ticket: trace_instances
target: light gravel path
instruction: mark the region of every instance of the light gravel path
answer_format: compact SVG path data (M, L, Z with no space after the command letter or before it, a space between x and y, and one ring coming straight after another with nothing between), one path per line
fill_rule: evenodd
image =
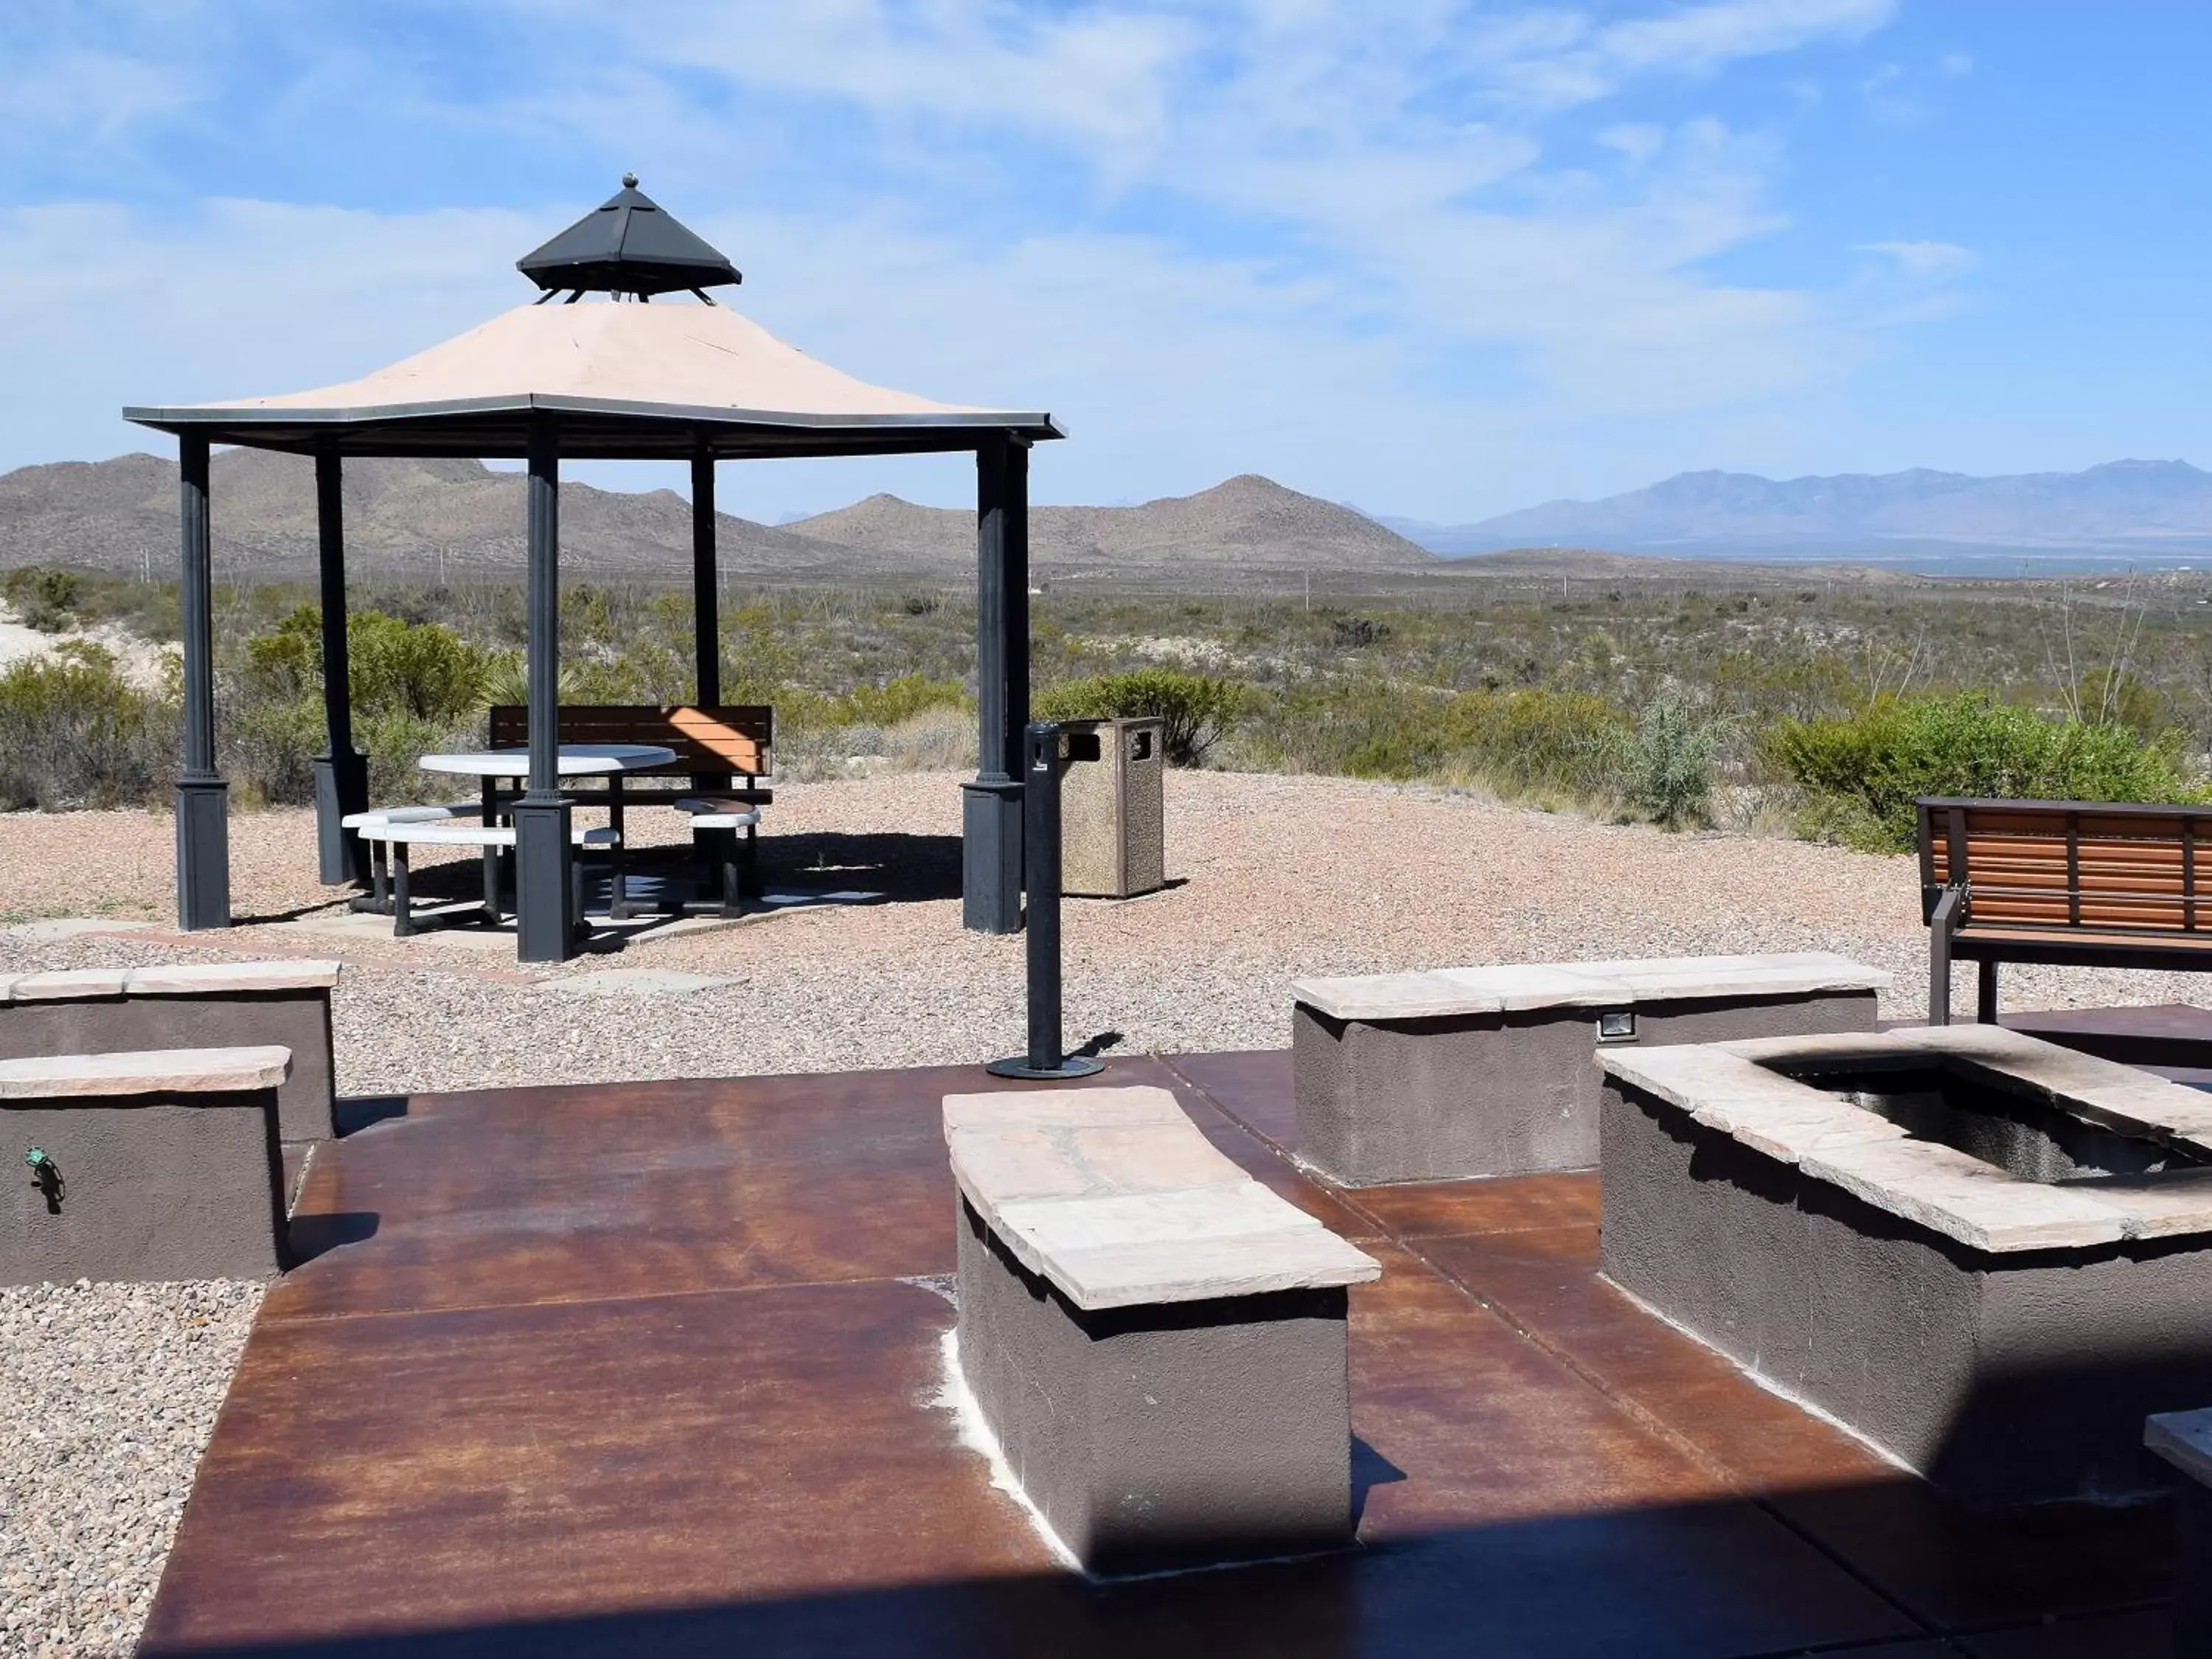
M139 933L68 933L20 926L0 931L0 970L288 955L341 956L349 965L334 1006L339 1087L345 1094L972 1062L1018 1050L1022 1042L1023 941L964 933L957 896L957 778L923 773L788 787L766 817L771 884L894 890L901 902L785 912L590 957L550 972L519 968L508 940L452 933L404 940L343 921L314 878L311 817L295 811L239 816L233 823L234 903L240 915L293 918L184 940L158 931L170 910L170 821L138 812L0 816L0 919L100 915L153 923ZM1895 973L1886 1014L1914 1019L1925 1006L1925 949L1913 862L1788 842L1604 825L1429 790L1319 779L1180 773L1169 781L1170 890L1130 903L1071 900L1065 924L1069 1044L1110 1032L1122 1050L1164 1052L1279 1047L1288 1042L1288 981L1299 976L1522 960L1828 948ZM136 1436L125 1450L74 1462L65 1480L16 1449L0 1455L10 1511L0 1530L0 1587L33 1586L21 1631L136 1629L175 1514L144 1495L161 1483L181 1492L251 1311L235 1287L151 1291L97 1287L9 1293L8 1318L35 1308L57 1334L8 1356L9 1391L36 1419L90 1423L93 1400ZM2202 988L2189 975L2012 968L2005 978L2008 1008L2192 1001ZM549 982L612 969L655 969L696 988L644 995L564 994ZM829 834L882 837L891 867L830 858ZM9 1624L0 1656L44 1650ZM72 1638L52 1651L103 1653L102 1638ZM777 842L823 867L794 873Z
M0 1288L0 1399L7 1407L0 1457L0 1656L127 1656L142 1626L219 1402L262 1297L258 1285L215 1283L96 1286Z

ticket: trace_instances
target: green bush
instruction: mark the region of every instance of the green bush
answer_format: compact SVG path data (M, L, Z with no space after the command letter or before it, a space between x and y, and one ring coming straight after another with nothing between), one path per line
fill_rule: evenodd
M1911 847L1916 830L1913 800L1925 795L2163 802L2203 799L2202 783L2185 769L2178 732L2148 741L2124 725L2054 719L1978 694L1937 698L1885 699L1850 719L1782 722L1765 738L1766 757L1808 793L1804 830L1871 849L1894 850Z
M409 622L374 610L349 615L347 628L351 702L359 717L403 713L420 720L447 725L483 707L498 659L441 623ZM250 693L283 700L319 694L323 682L319 611L313 605L301 605L283 618L272 632L249 639L246 647L246 681Z
M0 581L0 592L27 625L40 632L57 633L67 630L77 619L76 613L84 600L83 579L75 573L27 565L10 571Z
M1626 713L1595 695L1534 690L1452 692L1364 678L1350 681L1316 681L1269 696L1254 696L1235 744L1237 761L1259 768L1402 781L1429 777L1480 783L1507 797L1538 797L1588 803L1617 799L1632 730Z
M21 660L0 674L0 807L53 810L145 804L161 797L175 774L179 750L179 717L174 702L138 690L117 673L113 657L101 647L81 644L66 647L55 657Z
M1186 767L1200 766L1236 719L1245 701L1243 688L1228 680L1176 669L1152 667L1064 682L1042 691L1033 699L1032 711L1038 720L1158 718L1164 720L1163 750L1169 763Z
M1633 809L1668 829L1705 820L1708 813L1719 733L1717 727L1685 702L1663 697L1645 708L1626 757L1625 798Z

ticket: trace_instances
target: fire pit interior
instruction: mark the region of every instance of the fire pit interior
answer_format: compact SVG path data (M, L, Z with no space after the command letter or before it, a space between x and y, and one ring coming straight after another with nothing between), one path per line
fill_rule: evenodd
M1880 1061L1769 1060L1765 1067L1894 1124L1912 1139L1939 1143L2033 1182L2064 1183L2212 1167L2212 1155L2106 1126L2083 1115L2081 1103L2026 1089L2006 1072L1959 1057L1893 1056Z

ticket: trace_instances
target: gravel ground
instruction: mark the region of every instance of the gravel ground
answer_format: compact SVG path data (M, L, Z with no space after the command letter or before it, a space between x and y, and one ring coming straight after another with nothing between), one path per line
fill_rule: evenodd
M0 1447L0 1656L127 1656L137 1638L217 1407L262 1297L259 1285L209 1283L97 1286L80 1284L0 1289L0 1398L10 1406Z
M157 924L143 931L88 935L33 923L0 929L0 971L230 957L339 956L349 964L334 1005L339 1087L345 1094L981 1061L1022 1045L1023 941L966 934L959 919L957 778L920 773L799 787L781 792L763 840L770 889L882 890L887 902L795 909L653 939L545 971L518 966L508 939L458 930L405 940L339 912L314 879L312 818L296 811L238 816L232 846L234 909L267 920L188 942L157 930L170 913L173 854L169 820L145 814L0 815L0 920L100 915ZM1066 919L1066 1029L1071 1047L1097 1036L1132 1052L1279 1047L1288 1042L1288 981L1303 975L1535 959L1831 948L1895 974L1885 1014L1915 1018L1925 1006L1925 949L1913 862L1788 842L1604 825L1421 788L1244 775L1176 774L1168 792L1170 890L1132 903L1071 900ZM74 1287L6 1293L8 1394L69 1451L19 1437L0 1452L9 1513L0 1532L0 1655L121 1651L143 1611L184 1489L252 1310L252 1292L235 1286ZM2016 968L2004 980L2008 1008L2190 1001L2196 981L2176 975ZM590 974L640 967L700 976L714 983L677 994L601 996L562 988ZM671 813L634 813L632 830L678 835ZM1954 993L1971 1009L1969 969Z

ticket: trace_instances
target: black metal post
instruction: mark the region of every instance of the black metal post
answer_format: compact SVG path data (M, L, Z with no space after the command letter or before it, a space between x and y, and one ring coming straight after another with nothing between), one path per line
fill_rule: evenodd
M695 702L702 708L720 703L717 568L717 530L714 457L702 447L692 459L694 619L696 666Z
M518 957L526 962L560 962L574 954L576 917L572 902L571 808L560 792L558 775L558 428L551 416L538 413L532 417L528 446L527 517L527 679L529 757L526 792L510 809L514 830Z
M226 782L216 769L212 631L212 588L209 497L210 448L206 438L188 434L180 439L180 598L182 611L185 736L184 764L175 793L179 926L182 932L220 928L230 926Z
M327 738L326 751L313 763L320 881L328 885L366 880L368 862L363 842L341 826L345 816L367 810L368 802L367 757L356 750L351 737L341 459L335 452L318 453L315 463L319 536L324 696Z
M1028 707L1027 448L1008 434L988 439L978 449L978 594L977 611L978 777L963 787L963 925L970 931L1004 934L1021 927L1022 847L1022 738Z
M1024 836L1029 863L1026 955L1027 1048L1024 1056L992 1062L986 1068L995 1075L1028 1079L1069 1079L1094 1075L1103 1068L1101 1061L1085 1056L1067 1056L1063 1050L1061 933L1061 778L1065 765L1063 732L1056 722L1034 722L1024 729Z

